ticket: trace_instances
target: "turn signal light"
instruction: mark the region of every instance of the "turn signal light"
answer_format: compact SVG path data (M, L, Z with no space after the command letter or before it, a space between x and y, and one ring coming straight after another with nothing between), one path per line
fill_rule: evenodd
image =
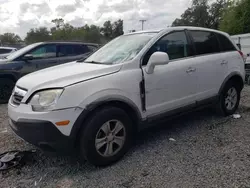
M65 121L56 122L56 125L59 126L65 126L69 124L71 122L68 120L63 120Z

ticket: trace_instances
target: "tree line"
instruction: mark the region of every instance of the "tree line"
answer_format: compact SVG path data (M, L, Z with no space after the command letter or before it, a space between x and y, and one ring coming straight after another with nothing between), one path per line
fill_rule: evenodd
M210 28L224 31L232 35L237 34L250 33L250 0L217 0L211 4L209 0L192 0L191 6L186 9L181 16L173 21L172 26L193 26ZM64 40L78 41L98 43L102 44L118 36L123 34L123 20L120 19L114 22L106 21L101 27L94 25L89 25L87 24L81 27L74 27L68 23L66 23L62 18L58 18L51 21L55 26L51 28L44 27L34 28L28 32L24 40L26 44L43 41ZM20 37L13 33L6 33L0 36L0 43L5 44L14 44L22 41Z
M74 27L68 23L66 23L62 18L58 18L51 21L56 25L54 27L50 28L45 27L33 28L28 31L24 40L25 43L28 44L45 41L78 41L102 44L118 36L123 34L123 20L119 19L119 20L113 22L109 21L105 21L102 27L94 25L89 25L87 24L81 27ZM19 36L13 33L5 33L2 35L0 35L0 44L14 44L19 43L22 41Z
M171 26L192 26L203 27L220 30L228 33L231 35L239 34L250 33L250 0L215 0L217 1L209 5L209 0L193 0L191 6L185 10L181 17L174 20Z

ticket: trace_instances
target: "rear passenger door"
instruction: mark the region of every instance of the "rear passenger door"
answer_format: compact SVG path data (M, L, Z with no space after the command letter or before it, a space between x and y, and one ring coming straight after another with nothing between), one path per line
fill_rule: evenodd
M218 89L221 85L224 79L225 71L227 70L227 66L223 60L222 56L220 52L220 47L215 33L208 31L189 30L189 33L193 42L194 47L196 55L194 59L195 64L194 66L197 72L197 78L196 101L200 101L212 97L216 96L218 92Z
M60 63L65 63L75 61L80 59L86 56L89 51L90 51L86 45L80 44L59 44L58 47L58 59Z

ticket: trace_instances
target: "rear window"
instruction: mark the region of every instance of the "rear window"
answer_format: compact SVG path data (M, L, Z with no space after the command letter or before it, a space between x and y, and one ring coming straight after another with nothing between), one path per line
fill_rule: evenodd
M229 39L225 36L221 34L217 34L218 40L220 41L221 51L225 52L228 51L235 51L236 49L235 47Z
M207 54L216 53L220 52L219 45L218 41L215 34L211 32L203 31L190 31L191 36L192 36L196 51L197 56L198 55Z
M12 50L13 49L0 49L0 54L10 53Z

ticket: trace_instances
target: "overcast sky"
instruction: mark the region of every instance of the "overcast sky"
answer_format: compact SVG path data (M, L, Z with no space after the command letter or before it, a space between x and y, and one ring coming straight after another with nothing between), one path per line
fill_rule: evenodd
M51 20L55 18L62 18L67 22L75 26L81 26L85 24L93 24L102 25L105 20L109 20L113 21L119 19L119 18L124 20L124 31L126 32L132 29L140 30L141 28L140 19L146 19L147 21L144 25L144 29L153 29L166 27L172 23L175 18L180 16L183 12L190 4L190 0L0 0L0 34L7 32L14 32L20 35L22 38L25 37L27 31L31 28L43 26L52 27Z

